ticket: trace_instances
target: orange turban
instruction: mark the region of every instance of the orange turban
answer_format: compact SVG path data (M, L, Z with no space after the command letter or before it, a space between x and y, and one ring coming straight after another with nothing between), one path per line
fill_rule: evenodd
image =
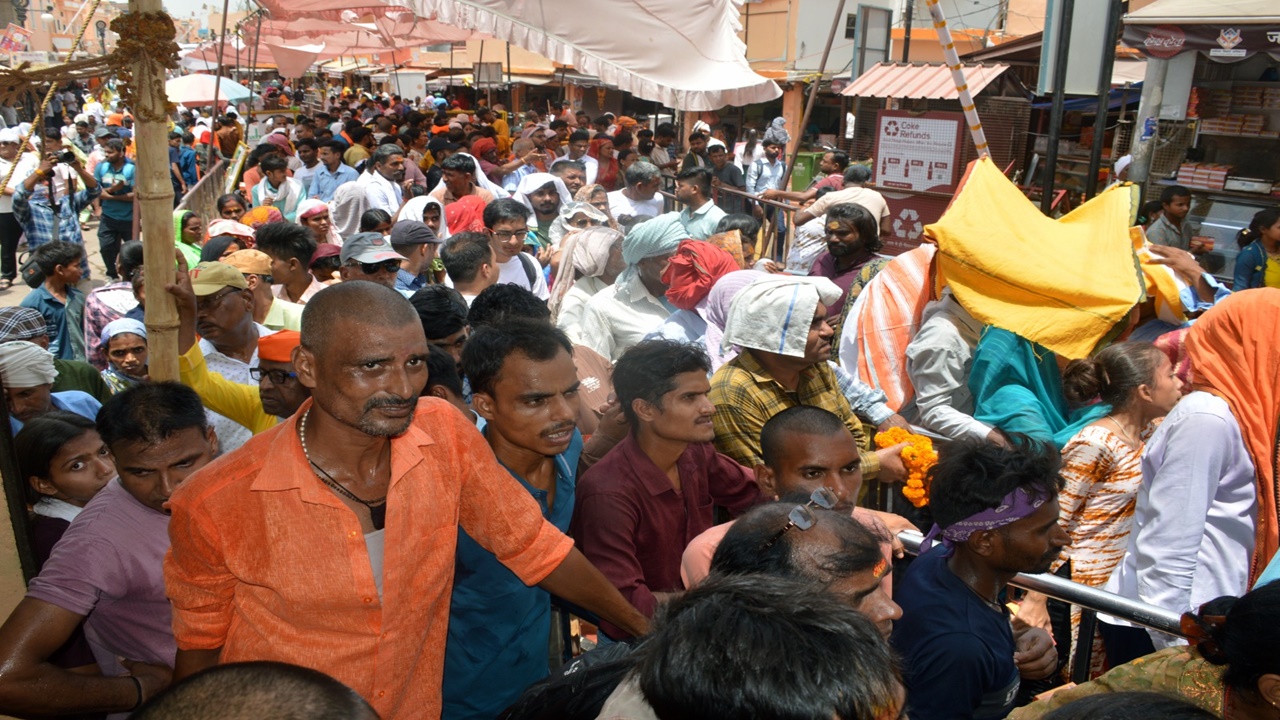
M292 330L283 330L273 334L260 337L258 344L258 356L260 360L283 363L292 363L292 350L300 345L300 333Z

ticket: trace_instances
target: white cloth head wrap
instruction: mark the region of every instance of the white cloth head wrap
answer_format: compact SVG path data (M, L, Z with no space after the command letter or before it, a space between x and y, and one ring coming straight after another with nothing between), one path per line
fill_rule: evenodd
M783 277L775 276L755 281L741 290L732 302L725 326L722 344L757 350L794 357L803 357L816 307L820 302L828 306L839 300L842 290L830 280L823 277Z
M607 266L612 247L624 237L620 231L606 226L598 226L575 231L568 234L561 249L562 257L560 266L563 277L558 277L553 286L548 304L552 314L553 323L557 318L564 299L575 284L573 272L580 273L583 278L596 277L602 275Z
M429 195L424 195L408 199L400 210L397 222L408 220L413 220L424 222L423 218L426 208L430 205L437 205L440 215L440 228L436 235L443 240L447 240L450 236L443 204L437 199Z
M11 341L0 345L0 378L4 387L23 389L52 383L56 378L58 373L54 365L54 356L48 351L35 344L24 341Z
M120 318L109 323L104 327L101 333L101 346L105 349L109 345L109 341L114 337L121 334L134 334L139 336L145 340L147 337L147 332L145 326L142 322L132 319L126 318Z
M529 196L549 183L554 184L560 199L560 209L574 201L562 179L549 173L532 173L521 178L516 190L512 197L518 200L528 208L531 223L536 223L533 207Z
M577 214L583 214L599 225L608 225L609 217L595 207L585 202L576 201L561 205L558 217L552 223L549 230L549 239L553 248L559 248L566 236L579 229L567 223Z

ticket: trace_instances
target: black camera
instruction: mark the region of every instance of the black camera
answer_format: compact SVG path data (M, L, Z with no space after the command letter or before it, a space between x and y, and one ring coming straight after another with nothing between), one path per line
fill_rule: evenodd
M57 163L64 164L72 164L76 162L76 156L71 150L65 150L59 154L56 159Z

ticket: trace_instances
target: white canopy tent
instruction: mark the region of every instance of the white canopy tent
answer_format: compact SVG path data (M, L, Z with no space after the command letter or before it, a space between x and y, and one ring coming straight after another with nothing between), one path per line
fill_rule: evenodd
M739 19L743 0L603 0L585 7L580 0L394 0L395 5L378 0L258 0L277 22L328 20L347 24L349 31L365 30L355 21L370 14L383 34L408 26L416 33L446 35L437 43L451 40L441 26L500 39L575 69L638 97L682 110L703 111L770 101L782 96L778 84L755 73L746 60ZM350 39L327 33L309 36L312 42L323 40L328 51ZM401 48L414 41L392 33ZM413 22L408 11L420 18Z
M420 16L453 26L488 34L599 78L604 82L641 98L683 110L700 111L771 101L782 95L778 84L755 73L745 59L745 46L738 37L741 0L654 0L643 4L634 0L604 0L585 9L580 0L545 0L512 3L507 0L397 0ZM620 33L602 31L606 28L626 30Z
M1148 5L1127 14L1125 18L1125 23L1151 25L1169 23L1189 24L1198 23L1257 24L1280 23L1280 3L1275 0L1214 0L1210 3L1203 0L1157 0Z

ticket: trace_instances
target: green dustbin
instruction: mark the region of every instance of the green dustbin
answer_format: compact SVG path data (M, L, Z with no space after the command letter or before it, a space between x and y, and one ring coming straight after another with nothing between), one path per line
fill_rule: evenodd
M818 173L819 162L824 152L799 152L797 156L791 179L791 190L796 191L803 191L807 189Z

